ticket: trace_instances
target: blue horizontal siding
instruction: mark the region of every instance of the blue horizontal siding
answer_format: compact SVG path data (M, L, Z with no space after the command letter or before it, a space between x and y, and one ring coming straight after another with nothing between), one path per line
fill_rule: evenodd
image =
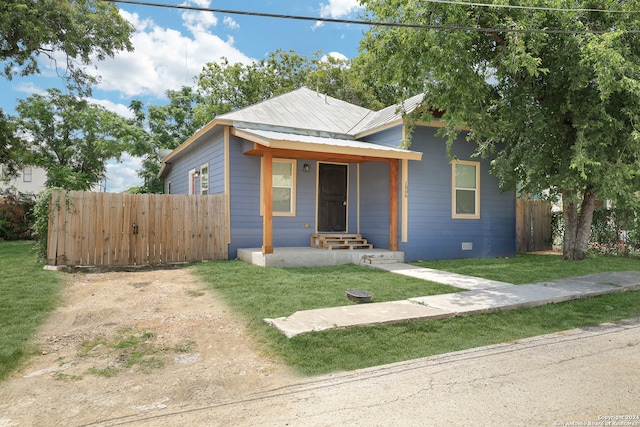
M228 254L231 259L237 257L237 250L241 248L256 248L262 246L263 218L260 214L260 157L243 154L243 144L241 139L232 136L230 143L230 200L231 222L231 241ZM296 160L296 216L274 216L272 233L274 247L309 247L310 237L316 230L316 188L317 162L306 160ZM355 231L357 219L355 199L356 191L355 166L350 164L349 212L349 228ZM304 164L308 164L310 168L309 173L303 170Z
M474 146L462 137L456 140L452 149L458 160L480 161L480 219L452 219L452 167L447 157L445 140L435 136L436 129L418 126L414 133L411 149L423 152L423 160L419 162L409 161L409 209L408 242L400 244L400 249L404 251L407 261L445 259L515 256L515 191L501 192L497 178L489 174L490 162L473 157ZM462 242L472 244L473 250L462 250Z
M176 159L172 159L171 168L165 180L165 192L168 192L168 185L171 181L171 192L175 194L187 194L189 183L189 171L193 169L199 170L202 165L209 163L209 189L210 194L220 194L224 193L224 135L222 129L217 129L216 131L208 134L196 144L193 144L190 150ZM199 192L199 182L197 182L198 187L195 192Z

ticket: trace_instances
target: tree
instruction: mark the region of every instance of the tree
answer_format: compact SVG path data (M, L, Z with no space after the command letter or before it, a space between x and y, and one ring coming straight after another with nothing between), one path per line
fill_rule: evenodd
M34 95L24 100L20 100L16 109L20 117L15 118L16 133L20 138L25 154L24 163L44 167L47 171L47 187L59 187L71 190L88 190L105 177L107 160L119 159L122 153L129 151L132 146L144 138L145 134L133 123L116 114L96 105L70 95L62 94L60 90L50 89L46 96Z
M361 67L375 73L381 87L391 83L415 93L425 92L424 105L430 109L444 111L445 126L439 132L451 143L462 127L468 127L467 139L477 144L477 154L493 158L493 169L506 189L513 189L518 181L529 194L542 194L546 190L562 198L565 223L563 258L577 260L586 258L595 199L609 199L628 205L637 204L640 169L640 42L640 16L636 13L610 13L602 10L638 10L638 1L621 2L606 0L597 3L598 10L592 9L593 2L584 1L520 2L525 6L545 6L537 9L416 2L405 0L364 0L367 11L375 20L426 25L430 28L372 27L361 44Z
M19 145L14 133L13 125L9 122L1 109L0 110L0 165L2 165L2 176L0 176L0 180L14 176L20 165L18 149Z
M322 55L321 51L315 52L311 58L299 55L294 51L277 50L256 63L247 64L237 63L231 65L225 57L219 62L206 64L198 79L198 93L201 99L195 109L197 121L207 123L218 115L249 106L259 102L304 86L346 101L369 108L376 109L382 105L376 97L372 87L361 81L359 76L351 68L351 61L334 57L330 55Z
M67 87L81 94L88 95L97 78L86 72L83 67L90 64L94 60L101 60L114 55L117 51L134 49L129 39L135 30L118 12L117 7L110 3L98 0L5 0L0 3L0 62L0 75L10 80L17 75L26 76L40 73L40 61L46 58L53 64L57 72L65 80ZM12 175L18 167L18 155L12 132L4 114L0 108L0 163L4 164L7 172ZM64 59L64 64L58 67L57 59Z
M179 91L169 90L165 93L169 99L169 104L160 106L149 105L145 116L143 104L139 101L133 101L130 107L136 115L136 124L147 132L148 137L134 145L129 152L133 155L142 157L142 169L137 173L143 180L143 184L137 191L144 193L160 193L164 191L163 183L157 177L160 168L161 160L159 153L161 149L175 149L192 135L205 123L197 121L194 114L194 108L198 98L191 88L184 86Z
M39 61L44 57L50 60L58 68L57 60L59 54L63 54L65 61L61 72L69 86L79 90L83 94L88 94L91 85L97 81L81 67L95 60L103 60L119 51L133 49L130 38L135 29L119 14L117 7L111 3L98 0L7 0L0 3L0 61L4 65L0 73L9 79L18 74L22 76L40 73Z

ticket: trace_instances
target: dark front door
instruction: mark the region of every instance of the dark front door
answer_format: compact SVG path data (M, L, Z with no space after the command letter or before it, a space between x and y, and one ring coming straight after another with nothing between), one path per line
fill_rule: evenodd
M347 232L346 222L347 212L347 165L329 164L319 163L318 190L318 232Z

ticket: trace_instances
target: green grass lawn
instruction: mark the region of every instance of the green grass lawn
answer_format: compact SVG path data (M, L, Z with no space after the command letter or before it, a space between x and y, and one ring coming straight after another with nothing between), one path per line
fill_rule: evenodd
M0 380L4 379L20 362L24 356L38 350L29 346L36 330L46 316L57 304L62 283L61 276L54 272L42 270L44 265L37 263L37 257L33 249L33 242L0 242Z
M447 286L353 265L323 268L267 269L236 261L199 263L192 268L243 317L267 354L277 357L304 375L315 375L335 371L356 369L508 341L563 330L640 316L640 291L617 294L521 310L457 318L335 330L305 334L289 339L264 322L263 318L287 316L299 310L353 304L345 298L345 290L351 288L366 289L372 293L374 302L389 301L459 291ZM31 345L32 336L47 314L58 302L63 279L55 272L44 271L36 259L32 242L0 242L0 380L19 364L23 357L38 350ZM527 254L508 259L463 260L419 263L428 267L517 284L534 282L607 271L640 270L640 260L631 258L591 257L581 262L563 262L559 256Z
M449 287L354 265L335 267L299 269L267 269L236 261L200 263L194 269L211 287L219 292L245 319L266 353L279 358L304 375L314 375L343 370L350 370L515 340L553 332L640 316L640 291L617 294L526 309L474 316L332 330L301 335L289 339L263 322L264 318L287 316L299 310L353 304L345 298L344 291L350 287L371 291L376 302L457 291ZM581 262L564 262L559 256L527 254L508 259L464 260L419 263L424 266L511 283L521 284L608 271L640 270L640 260L608 257L591 257Z

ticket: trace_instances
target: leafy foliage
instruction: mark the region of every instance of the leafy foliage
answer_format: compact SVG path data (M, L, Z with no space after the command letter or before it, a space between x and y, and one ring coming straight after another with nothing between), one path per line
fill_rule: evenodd
M25 100L20 100L16 109L19 115L14 121L24 152L24 163L42 167L47 170L47 187L58 187L70 190L88 190L99 182L106 175L106 162L111 159L119 159L123 152L127 151L138 141L144 138L145 134L135 124L104 108L71 95L63 94L59 89L49 89L46 96L33 95Z
M195 109L197 121L205 123L222 114L252 105L259 102L304 86L343 100L372 109L379 109L382 105L376 98L371 86L366 85L352 69L350 60L329 56L323 56L321 51L316 52L311 58L300 55L293 51L276 50L260 61L246 65L241 63L231 64L224 57L220 62L208 63L203 69L198 79L198 91L201 101Z
M33 220L33 214L34 198L30 195L21 193L17 193L9 189L0 193L0 240L10 240L29 239L31 236L31 231Z
M130 106L131 110L136 114L136 125L147 133L147 137L139 139L129 151L133 155L142 157L142 168L137 173L143 180L143 185L135 190L136 192L145 193L162 193L164 189L162 181L157 178L161 162L160 152L164 149L175 149L205 123L196 119L194 109L199 97L190 87L185 86L177 91L169 90L165 93L169 99L169 104L160 106L152 105L148 106L145 115L144 106L140 101L133 101Z
M15 129L12 123L8 121L7 117L0 108L0 165L2 165L2 175L0 179L7 179L15 176L18 169L21 163L21 154L18 142L14 134Z
M544 9L513 9L462 4L423 3L404 0L366 0L368 14L381 21L486 29L482 31L373 27L362 42L362 63L377 76L379 86L397 85L414 93L425 92L425 106L444 112L445 125L439 132L451 143L463 127L470 129L466 137L477 144L477 154L494 159L493 170L507 189L521 182L526 193L541 194L550 188L552 197L562 195L565 215L564 258L581 259L585 257L595 199L614 199L618 204L637 205L639 201L635 191L640 183L640 131L640 36L627 30L638 29L640 19L635 13L606 13L587 11L593 4L585 0L571 3L572 12ZM598 4L599 9L637 10L638 1L620 2L607 0ZM567 7L563 1L542 2L527 0L522 6ZM552 29L568 32L515 32L515 30ZM601 35L590 31L605 31Z
M102 60L122 50L133 50L130 38L135 29L119 14L118 8L113 4L96 0L13 0L0 2L0 14L3 18L0 22L0 61L3 66L0 73L9 79L18 74L24 76L40 73L39 59L43 56L51 60L57 71L66 81L68 86L86 94L90 92L90 86L98 80L82 68L95 60ZM60 66L57 62L60 52L65 56L65 63Z

